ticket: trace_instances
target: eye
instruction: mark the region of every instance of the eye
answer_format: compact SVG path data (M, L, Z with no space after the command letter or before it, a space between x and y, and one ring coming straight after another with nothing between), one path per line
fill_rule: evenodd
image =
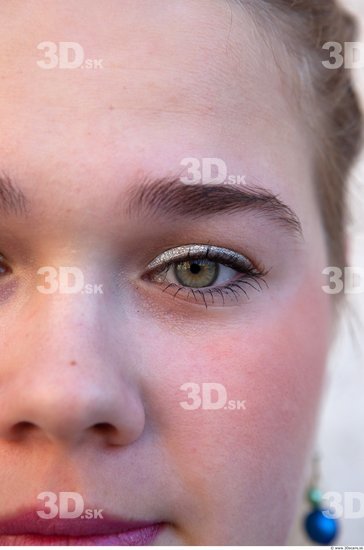
M220 264L207 260L203 260L195 259L174 264L172 268L174 276L178 283L184 286L196 288L211 286L215 283L219 277L219 273L221 270ZM235 272L229 268L226 268L227 270Z
M208 245L192 244L177 247L166 251L152 261L147 267L145 278L162 286L163 290L176 297L207 305L218 305L221 301L223 305L227 305L228 300L235 304L239 302L239 297L244 296L248 299L248 290L262 291L261 280L266 284L264 277L266 270L256 267L247 257L229 249Z
M1 253L0 255L0 278L9 274L12 272L3 255Z

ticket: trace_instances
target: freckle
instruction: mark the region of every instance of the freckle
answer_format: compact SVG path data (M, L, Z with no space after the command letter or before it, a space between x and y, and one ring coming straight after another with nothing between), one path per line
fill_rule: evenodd
M77 362L74 360L73 359L70 363L71 366L73 366L77 365Z
M112 105L110 105L109 108L109 110L114 110L114 106Z

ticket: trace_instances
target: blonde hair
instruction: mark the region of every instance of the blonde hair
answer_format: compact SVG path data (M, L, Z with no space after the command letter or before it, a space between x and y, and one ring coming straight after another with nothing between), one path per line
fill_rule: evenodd
M290 58L294 60L301 93L305 99L300 103L304 104L307 97L311 97L311 103L305 113L305 118L311 128L316 150L315 181L323 225L325 230L330 261L340 267L346 266L345 240L347 213L347 199L346 194L348 175L361 148L362 134L362 115L353 85L351 72L343 66L333 69L326 68L322 62L329 59L330 52L322 46L328 42L338 42L344 49L344 43L356 41L356 24L354 18L339 6L335 0L236 0L249 13L256 25L262 27L266 35L282 43ZM307 86L311 87L307 94Z

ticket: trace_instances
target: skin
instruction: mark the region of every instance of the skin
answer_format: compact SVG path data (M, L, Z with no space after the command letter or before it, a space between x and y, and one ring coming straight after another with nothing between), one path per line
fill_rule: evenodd
M0 518L36 505L41 491L78 491L88 505L120 517L168 522L156 544L283 544L286 540L300 494L304 466L310 449L328 348L332 311L329 297L321 290L321 271L328 261L312 178L313 156L309 135L271 51L242 10L221 1L174 1L42 2L2 2L0 49L0 148L1 168L13 177L29 201L29 216L0 215L0 249L12 271L0 278ZM263 214L239 212L198 219L125 213L128 194L145 175L160 178L179 172L183 157L216 157L224 159L231 174L246 174L280 197L299 216L304 238L298 238ZM168 248L191 243L207 243L228 248L255 259L270 270L260 293L251 289L234 305L207 307L167 293L155 282L143 279L147 264ZM103 68L91 70L41 69L36 62L44 56L35 46L44 40L79 42L89 58L103 58ZM43 294L36 289L43 279L36 272L42 266L78 266L88 283L103 284L103 295ZM245 410L185 410L180 403L188 397L179 387L186 382L223 384L230 399L245 400Z

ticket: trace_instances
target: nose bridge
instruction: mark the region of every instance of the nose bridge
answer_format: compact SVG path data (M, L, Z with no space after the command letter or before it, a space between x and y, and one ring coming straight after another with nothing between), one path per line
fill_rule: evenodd
M97 436L112 444L126 444L138 438L144 427L144 409L136 385L131 378L128 367L126 350L115 353L108 344L107 322L103 322L105 307L95 297L86 295L41 294L35 299L27 325L23 325L26 336L14 354L9 355L0 376L0 404L6 412L0 420L0 438L27 437L34 431L49 440L72 444ZM33 428L24 431L24 425Z
M97 357L96 350L98 346L98 341L105 338L107 329L101 319L103 315L103 304L94 297L78 294L45 294L37 293L28 304L16 325L16 334L9 332L9 340L7 346L9 353L18 365L17 369L26 371L30 364L34 375L45 375L58 372L66 365L75 365L80 363L79 357L84 357L85 362L89 356ZM14 369L13 365L4 365L3 370L9 368ZM17 346L13 340L21 340L21 345ZM27 355L27 350L32 352Z
M97 335L101 336L100 331L104 326L102 319L105 311L103 297L78 293L71 293L38 294L33 305L33 323L32 330L38 341L37 347L39 352L46 351L46 345L54 345L60 354L70 353L74 346L79 351L97 344Z

